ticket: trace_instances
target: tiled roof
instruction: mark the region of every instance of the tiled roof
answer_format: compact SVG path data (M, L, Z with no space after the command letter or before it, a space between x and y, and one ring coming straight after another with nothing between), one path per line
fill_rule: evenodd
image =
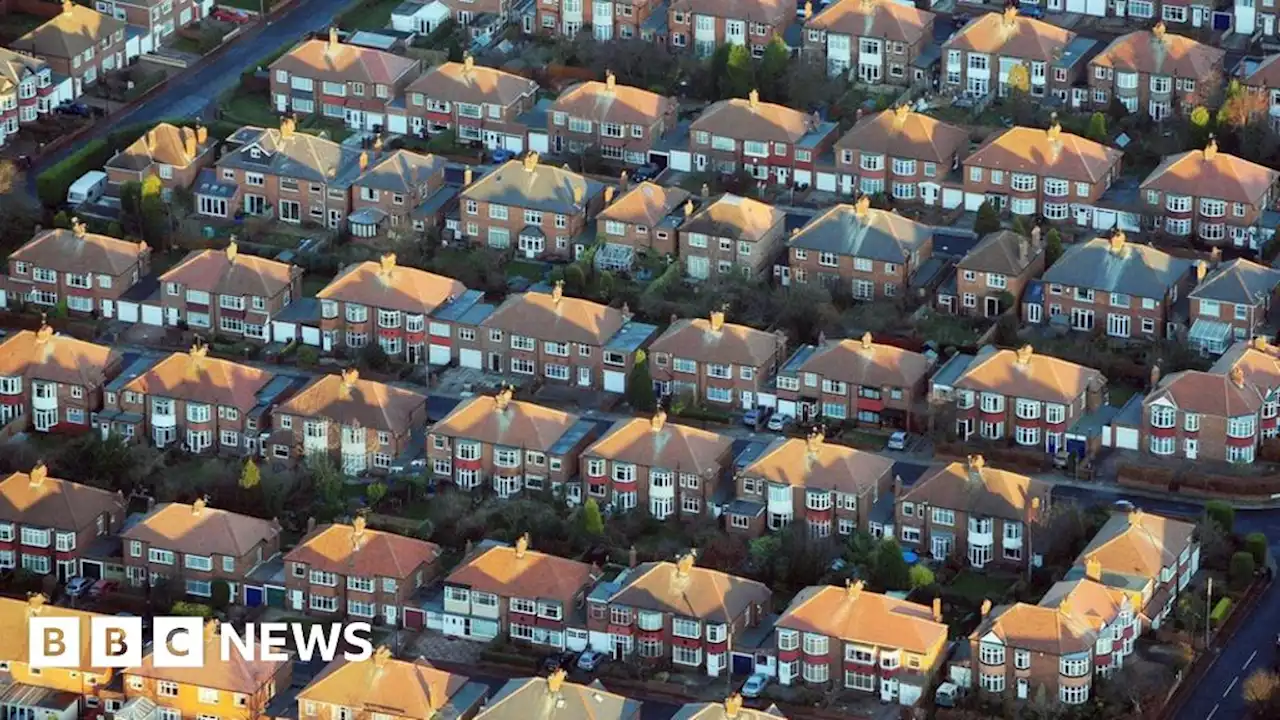
M42 231L8 256L10 261L23 261L31 266L56 270L64 273L87 274L104 274L117 277L137 266L141 257L150 254L150 248L143 242L133 242L87 231L79 223L74 229L61 229L55 228Z
M137 171L144 170L157 163L180 169L188 167L204 152L209 149L207 132L205 128L178 127L163 121L149 130L107 162L106 167ZM199 141L203 135L204 142Z
M624 326L627 320L619 309L584 299L563 296L559 287L551 294L533 291L511 295L483 322L483 327L496 329L541 340L578 343L593 346L602 346Z
M339 374L319 376L275 409L276 415L290 415L302 418L325 418L340 425L367 428L399 434L413 430L416 423L425 421L427 397L426 393L359 378L357 370L351 369Z
M1116 168L1123 155L1121 151L1074 134L1062 132L1059 125L1055 124L1047 130L1020 126L1012 128L987 141L962 162L967 166L977 166L988 169L1022 173L1089 183L1101 182Z
M1030 241L1027 237L1008 230L1001 230L989 234L982 238L957 264L962 269L1001 274L1008 276L1019 276L1035 259L1041 253L1032 248Z
M63 0L61 13L11 43L10 48L40 56L70 59L91 48L95 48L103 41L126 29L126 23L87 7Z
M318 84L323 80L341 82L363 82L370 86L364 91L373 97L375 84L390 86L420 66L420 62L403 56L371 48L339 42L332 34L328 40L312 39L304 41L270 64L271 73L283 70L290 74L312 79Z
M907 43L914 43L922 38L934 20L935 14L889 0L838 0L824 8L805 23L805 30L818 29L854 37L867 37Z
M1091 383L1105 384L1105 378L1100 371L1066 360L1034 352L1029 345L1019 350L997 349L992 346L984 346L952 386L956 388L981 392L994 392L1014 398L1024 398L1059 404L1070 404L1090 387Z
M391 658L381 649L365 661L348 661L340 657L325 667L297 696L300 702L318 703L333 707L372 709L395 717L419 720L433 718L448 705L450 699L470 681L467 677L435 668L422 658L412 661Z
M749 465L740 471L741 475L799 488L811 488L817 490L831 490L857 495L875 488L892 470L893 462L885 456L825 441L819 434L808 439L790 438L777 438Z
M966 24L945 43L946 49L958 49L1001 56L1048 62L1054 61L1065 47L1076 37L1075 33L1044 21L1020 15L1014 7L999 13L988 13Z
M1151 246L1128 241L1122 233L1109 238L1098 238L1069 246L1064 253L1043 275L1043 282L1074 288L1083 288L1110 293L1119 293L1141 298L1162 300L1171 286L1179 282L1186 276L1192 265L1190 260L1177 257Z
M904 104L894 109L889 109L863 117L834 144L837 150L849 149L885 155L891 158L917 159L921 161L939 163L938 173L943 176L951 169L950 164L958 152L968 148L968 130L943 122L924 114L911 111L909 106ZM877 0L876 6L907 9L893 1ZM843 0L838 4L830 6L826 12L851 4L859 3L864 0Z
M265 370L227 360L207 357L207 346L199 346L186 353L173 353L153 366L145 373L125 384L123 390L158 397L216 405L226 405L247 413L257 404L257 394L274 376Z
M684 425L666 422L665 412L659 410L653 419L636 418L620 420L603 436L586 449L583 455L630 463L640 466L666 469L676 473L689 472L708 478L716 476L721 470L720 461L727 458L733 442L732 437Z
M360 304L373 309L397 310L404 313L429 315L442 306L466 292L467 288L458 280L411 267L396 265L396 255L387 253L378 262L368 261L348 266L333 280L317 293L316 298Z
M303 272L297 266L258 256L241 254L234 240L223 250L209 249L191 252L179 263L161 275L159 279L162 284L177 283L189 289L205 291L213 295L211 302L218 302L217 295L273 297L287 288Z
M107 380L106 374L119 360L119 353L108 347L57 334L47 325L36 331L21 331L0 343L0 376L27 376L31 378L92 388L102 386Z
M462 190L462 199L568 215L583 212L592 199L603 192L604 186L599 182L565 168L538 162L538 154L530 152L523 160L510 160Z
M893 212L870 207L865 197L856 204L840 204L829 208L812 219L787 240L788 247L901 264L933 237L932 228Z
M36 594L25 600L0 596L0 636L7 639L0 645L0 661L7 663L24 664L29 662L32 650L29 646L29 638L39 636L30 632L30 621L34 616L44 619L55 618L76 619L82 628L79 637L79 670L97 674L102 681L112 669L92 666L90 622L94 619L111 617L98 613L60 607L48 604L46 595Z
M468 55L462 63L448 62L433 68L409 84L406 93L419 93L436 100L477 104L487 103L506 107L523 96L535 93L538 87L535 82L524 77L493 68L476 65Z
M1144 179L1139 188L1144 192L1152 190L1198 198L1209 198L1257 206L1280 177L1280 172L1242 158L1218 151L1216 141L1210 140L1205 150L1192 150L1166 157L1157 168Z
M598 681L585 685L565 681L563 670L547 678L537 677L510 680L497 691L474 720L576 720L639 720L641 702L607 691Z
M760 101L753 90L749 99L731 99L719 101L706 108L691 125L691 132L706 132L714 135L752 141L764 141L794 144L818 124L812 115L786 106Z
M93 526L97 519L105 514L112 516L116 523L123 520L125 507L122 496L117 493L62 479L49 477L47 468L42 464L32 469L30 473L13 473L0 482L0 520L63 530L77 530ZM109 523L105 526L109 530L115 530Z
M462 561L445 579L445 584L456 585L509 598L514 597L530 599L545 598L560 601L567 610L598 574L596 568L589 564L529 549L527 536L520 539L515 547L503 545L490 547Z
M910 389L925 376L929 368L929 361L924 355L889 345L874 343L868 333L860 340L846 339L829 341L818 349L799 367L799 372L817 373L827 379L845 382L853 385L880 388L889 387Z
M899 498L899 502L927 503L932 507L958 510L981 516L1027 522L1029 511L1038 500L1039 512L1047 511L1052 487L1037 479L1016 473L987 467L980 456L973 456L966 462L953 462L929 472Z
M1115 68L1116 70L1193 79L1197 82L1211 83L1220 80L1214 75L1222 70L1226 50L1205 44L1181 35L1167 33L1163 22L1159 22L1150 30L1140 30L1126 34L1114 40L1092 60L1091 64Z
M636 87L616 84L611 73L605 82L589 81L575 84L563 91L552 106L552 112L561 112L568 116L600 123L634 124L646 127L665 115L674 112L677 103L674 99Z
M645 610L667 613L714 623L726 623L741 616L751 606L768 607L772 596L771 590L760 582L693 565L694 553L689 553L676 562L653 562L641 564L632 570L624 585L608 599L610 603Z
M1111 575L1125 578L1158 579L1163 567L1177 567L1180 553L1187 548L1195 533L1195 524L1145 512L1139 509L1126 513L1115 513L1102 527L1077 558L1076 565L1095 562L1100 566L1102 584L1112 585Z
M352 525L332 524L319 527L307 534L285 557L286 562L306 563L310 569L327 571L341 576L382 577L397 579L410 578L422 565L434 562L440 555L440 547L436 544L386 531L376 530L366 527L363 517L357 517Z
M644 181L629 189L601 211L597 217L601 220L612 220L620 222L644 225L651 228L657 225L669 214L684 203L690 197L690 193L678 187L668 187L648 181Z
M1237 258L1223 264L1209 272L1203 280L1189 294L1189 298L1248 305L1266 305L1269 298L1280 284L1280 270L1262 265L1244 258Z
M125 669L123 674L173 682L190 687L209 688L237 694L254 695L260 692L291 664L293 660L273 661L246 658L235 650L223 654L218 621L212 620L207 623L203 642L204 646L203 661L198 667L174 667L166 665L156 666L154 653L146 653L141 665Z
M786 213L775 206L760 201L731 194L724 194L705 204L679 227L682 234L699 233L712 237L720 237L751 242L758 242L765 238L771 230L781 227L785 220Z
M445 417L429 429L429 433L509 447L548 451L580 419L576 415L534 404L513 400L501 394L497 396L477 396L464 401Z
M948 626L935 617L930 607L865 590L861 582L854 582L845 587L825 586L811 586L798 593L776 623L776 627L821 635L841 641L892 649L899 648L909 652L923 655L938 651L947 640Z
M677 319L650 345L650 353L667 353L672 356L706 363L729 364L758 367L780 353L786 342L785 336L744 325L724 322L723 312L715 312L710 319L698 318Z
M158 506L140 521L121 534L122 539L142 541L152 546L177 552L209 556L215 554L242 558L258 544L279 536L280 530L279 523L207 506L201 499L193 504L181 503L165 503Z

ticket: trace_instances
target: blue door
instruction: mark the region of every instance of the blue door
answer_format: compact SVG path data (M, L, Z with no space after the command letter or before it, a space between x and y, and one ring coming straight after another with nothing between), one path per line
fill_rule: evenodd
M264 597L263 589L259 587L254 587L246 586L245 591L245 605L248 607L257 607L263 605Z
M754 656L737 653L733 653L732 658L732 673L735 675L742 675L754 673Z

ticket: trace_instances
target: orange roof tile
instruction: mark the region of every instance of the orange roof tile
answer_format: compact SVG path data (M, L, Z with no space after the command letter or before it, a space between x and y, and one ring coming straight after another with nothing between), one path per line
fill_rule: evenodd
M390 658L381 647L372 658L362 661L348 661L340 657L328 665L297 695L299 702L312 702L337 707L357 708L359 712L371 711L402 719L431 720L448 705L450 699L470 681L468 677L435 668L422 658L412 661Z
M781 355L786 345L786 334L777 334L739 324L724 323L724 312L713 312L710 319L698 318L677 320L650 345L650 353L667 353L673 356L701 362L759 367L771 358Z
M155 508L139 522L120 535L123 539L140 541L162 549L207 556L215 554L242 558L259 544L280 536L279 523L207 506L201 499L192 504L180 503L164 503Z
M535 551L528 548L528 536L520 538L515 547L503 545L491 547L463 560L445 579L446 584L462 586L508 598L515 597L530 599L555 599L568 608L573 604L577 596L590 586L599 573L594 566L579 561Z
M270 372L231 361L207 356L207 346L198 346L185 353L173 353L150 368L147 372L128 382L122 389L147 395L193 402L234 407L242 412L249 412L257 403L257 393L274 377Z
M258 693L269 683L273 682L280 673L290 669L293 660L271 661L245 658L234 650L223 656L218 621L212 620L205 626L203 662L199 667L180 667L156 666L153 652L145 655L141 665L125 669L123 674L173 682L191 687L198 687L248 695ZM276 688L280 692L286 688Z
M551 107L551 111L598 123L636 124L647 127L664 116L675 111L676 103L675 99L633 86L616 84L613 74L609 74L605 82L593 81L582 82L571 86L562 92Z
M694 553L690 552L677 562L653 562L641 564L632 570L620 589L609 599L610 603L639 609L668 613L713 623L726 623L743 615L750 606L768 607L772 597L772 590L760 582L718 571L693 565Z
M967 462L953 462L925 474L918 482L899 497L898 502L928 503L932 507L959 510L984 516L1027 522L1029 507L1038 500L1041 512L1047 511L1052 486L1038 479L1012 472L986 467L982 457L974 455Z
M679 424L666 422L666 413L661 410L651 419L638 418L619 420L607 432L584 451L583 455L630 463L641 466L665 469L674 472L689 472L711 478L722 471L721 462L727 460L733 441L732 437Z
M378 262L370 261L350 265L320 291L316 294L316 298L361 304L366 306L415 314L429 315L441 306L467 291L466 286L458 280L411 267L397 266L395 254L386 254Z
M559 286L551 294L532 291L511 295L491 314L483 321L482 326L541 340L578 343L593 346L602 346L626 324L626 319L619 309L585 299L563 296Z
M1258 205L1280 178L1280 172L1233 155L1218 152L1216 141L1210 140L1205 150L1192 150L1166 157L1157 168L1144 179L1140 186L1141 191L1157 191L1253 205Z
M46 466L39 464L28 473L13 473L0 482L0 520L65 530L78 530L93 526L99 517L107 515L112 519L103 526L107 530L112 531L118 529L112 525L123 520L125 512L124 500L120 494L67 480L49 477Z
M838 444L825 442L819 433L807 439L791 438L776 438L755 461L739 472L742 476L762 478L770 482L818 490L830 490L859 495L876 487L880 480L892 472L893 462L885 456Z
M420 61L376 49L339 42L335 35L326 40L316 39L305 40L270 64L272 74L279 70L313 79L318 83L321 79L341 82L363 82L371 85L378 84L390 86L420 67ZM375 91L370 87L366 91L371 97Z
M193 251L175 266L159 277L161 284L176 283L191 289L205 291L215 295L249 296L272 297L288 287L295 278L301 276L302 270L296 266L257 256L240 254L234 240L223 250L208 249L201 251ZM216 296L210 302L217 302Z
M64 273L87 274L104 274L117 277L138 266L140 259L150 255L150 248L144 243L136 243L86 231L83 224L77 223L73 229L51 229L40 232L10 255L8 260L25 262L32 266L55 270Z
M1023 398L1059 404L1070 404L1094 383L1105 384L1105 378L1100 371L1052 356L1035 353L1029 345L1017 351L985 346L953 384L954 388L982 392L994 392L1014 398Z
M107 380L107 373L119 364L120 354L112 348L53 333L52 327L46 325L37 331L20 331L0 344L0 376L22 376L35 379L94 388L102 386Z
M691 125L691 132L706 132L716 135L744 140L795 143L816 126L813 115L781 105L759 101L754 91L749 99L731 99L719 101L706 108Z
M430 434L469 440L504 446L548 451L580 418L573 414L531 403L511 400L500 394L496 396L477 396L463 402L444 418L428 429Z
M358 516L353 525L332 524L319 527L307 534L285 557L286 562L306 563L311 568L334 573L342 576L383 577L397 579L411 578L421 566L435 562L441 551L438 545L422 540L366 527L364 519Z
M911 111L907 104L896 108L865 116L836 142L835 147L840 150L847 149L887 155L893 158L906 158L943 164L938 173L945 175L949 171L952 160L961 150L967 149L969 137L967 130L935 119L927 115ZM838 5L829 6L828 11L850 3L857 3L863 0L843 0ZM881 6L904 7L894 2L878 1Z
M988 13L968 23L954 34L944 45L945 49L958 49L1008 57L1049 62L1057 60L1062 50L1076 37L1076 33L1044 21L1020 15L1012 7L1001 13Z
M856 385L880 388L886 387L911 388L925 376L929 368L929 361L924 355L889 345L874 343L869 332L860 340L847 339L830 341L818 349L798 370L803 373L816 373L824 378Z
M819 634L843 641L889 649L899 649L918 654L927 654L938 650L946 642L949 626L936 620L930 607L865 590L860 581L843 588L828 585L807 587L798 594L777 621L777 627Z
M359 378L356 370L350 369L339 375L327 375L315 378L305 387L275 409L276 415L293 415L305 418L323 417L342 425L371 428L396 434L410 432L418 422L425 422L426 393Z
M1115 169L1123 155L1121 151L1061 130L1056 124L1047 130L1027 127L1014 127L987 141L964 161L964 165L1066 179L1072 181L1095 183L1102 180Z
M1131 32L1114 40L1092 60L1090 64L1144 74L1154 74L1191 79L1197 82L1212 83L1221 81L1216 75L1222 72L1225 50L1180 35L1167 33L1163 22L1158 22L1154 29Z
M628 190L601 211L598 216L602 220L612 220L620 222L645 225L650 228L655 226L690 197L690 193L678 187L667 187L645 180Z
M882 38L891 41L914 43L922 38L934 21L935 14L889 0L840 0L823 8L805 23L805 29L818 29L858 37Z

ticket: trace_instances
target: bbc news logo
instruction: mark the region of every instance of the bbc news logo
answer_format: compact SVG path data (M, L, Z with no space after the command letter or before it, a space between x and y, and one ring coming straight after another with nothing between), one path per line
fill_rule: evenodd
M28 624L28 664L34 668L77 668L81 667L118 668L134 667L142 664L144 646L150 643L150 653L154 667L198 668L205 666L216 634L216 650L224 663L239 657L247 661L284 662L292 659L289 649L303 662L319 659L327 664L340 655L347 661L363 661L373 655L372 626L365 622L327 625L283 622L249 623L241 631L229 625L208 624L199 617L159 616L154 619L150 634L145 633L141 617L106 616L86 618L32 616ZM81 654L87 646L89 655L87 664ZM88 643L82 640L87 631Z

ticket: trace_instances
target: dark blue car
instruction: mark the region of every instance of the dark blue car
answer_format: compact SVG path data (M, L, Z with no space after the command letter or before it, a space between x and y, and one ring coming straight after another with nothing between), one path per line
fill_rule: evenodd
M515 153L505 148L496 148L491 153L491 158L494 163L503 163L515 158Z

